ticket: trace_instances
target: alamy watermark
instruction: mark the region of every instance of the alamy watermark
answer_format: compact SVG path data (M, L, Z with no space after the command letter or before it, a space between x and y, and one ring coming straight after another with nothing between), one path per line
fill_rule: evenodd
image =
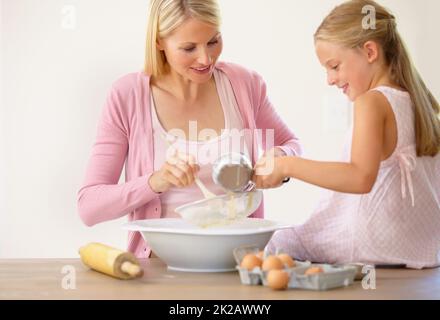
M362 274L366 274L365 275L362 280L362 288L365 290L375 290L376 288L376 271L374 266L370 265L364 265L362 268Z
M75 30L77 26L77 9L75 5L64 5L61 10L61 28L67 30Z
M61 283L61 287L65 290L75 290L76 288L76 270L74 266L70 265L66 265L62 267L61 273L66 275L62 277Z
M185 156L191 156L194 162L200 165L204 165L213 164L222 156L233 153L241 153L247 155L251 160L254 148L259 147L268 151L274 149L275 137L274 129L228 129L223 129L220 134L210 128L205 128L199 131L197 121L189 121L188 133L181 129L170 129L165 136L160 132L154 132L155 138L161 140L167 145L166 154L166 161L171 164L177 164L180 160L184 160ZM268 175L272 173L274 169L274 153L270 152L266 152L264 158L258 164L257 173L260 175ZM195 141L199 143L186 143L189 141ZM217 144L210 143L216 140Z
M367 5L362 8L362 14L366 16L362 19L362 28L365 30L371 30L369 29L375 30L376 28L376 8L372 5Z

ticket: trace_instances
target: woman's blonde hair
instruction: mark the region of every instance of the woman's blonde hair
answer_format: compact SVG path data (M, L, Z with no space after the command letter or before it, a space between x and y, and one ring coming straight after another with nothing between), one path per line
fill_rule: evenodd
M167 63L165 54L157 48L156 44L158 39L167 37L187 19L191 17L213 25L219 27L221 22L219 6L216 0L151 0L149 10L146 42L145 73L151 76L159 76L166 73L166 67Z
M315 42L319 40L336 43L349 48L360 48L368 41L375 41L381 46L387 64L390 68L392 80L398 85L408 91L415 107L415 128L417 152L417 156L435 156L440 150L440 125L439 114L440 110L438 102L428 89L412 62L407 49L397 29L395 17L384 7L371 0L350 0L336 7L324 20L314 35ZM371 9L375 9L375 26L366 26L366 22L367 14Z

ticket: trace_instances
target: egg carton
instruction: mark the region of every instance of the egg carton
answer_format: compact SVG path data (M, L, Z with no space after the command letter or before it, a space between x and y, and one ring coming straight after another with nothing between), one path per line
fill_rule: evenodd
M243 246L241 247L235 248L233 251L233 255L237 265L241 265L240 264L242 260L246 255L251 253L256 254L258 254L261 250L261 249L255 246Z
M354 280L356 281L360 281L364 278L365 274L363 273L363 269L365 265L366 264L360 263L349 263L348 265L356 268L356 272Z
M338 265L338 266L326 264L313 264L308 267L320 267L324 270L322 273L307 275L304 274L308 268L302 269L290 274L290 279L288 285L288 289L302 289L323 291L335 288L348 286L353 284L357 271L356 267L352 265Z
M262 250L260 248L253 246L245 246L243 247L234 248L233 253L234 257L237 264L236 268L239 272L241 283L247 285L261 285L261 275L260 277L261 270L258 266L252 270L249 270L245 268L240 267L241 262L245 255L250 253L257 254Z
M239 272L241 283L247 285L267 285L267 271L263 271L260 267L256 267L252 270L240 267L240 264L245 255L252 253L257 255L261 250L260 248L252 246L246 246L234 249L233 254L237 264L236 268ZM300 261L294 260L296 266L291 268L286 267L284 270L290 274L293 274L298 271L306 270L311 264L309 261ZM265 258L273 253L264 250L263 258ZM282 253L277 250L276 254Z
M261 285L262 282L261 277L261 271L259 267L257 267L252 270L248 270L248 269L237 266L237 269L239 272L241 283L245 285Z
M297 274L297 273L302 274L311 266L311 262L309 261L302 261L294 260L296 266L288 268L287 266L284 270L285 271L289 274L289 278L290 278ZM258 270L259 274L260 274L261 282L264 286L268 286L267 279L267 275L269 271Z

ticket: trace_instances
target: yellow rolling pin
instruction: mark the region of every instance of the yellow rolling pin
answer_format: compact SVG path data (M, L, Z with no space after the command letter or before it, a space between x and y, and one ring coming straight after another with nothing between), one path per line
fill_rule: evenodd
M82 261L85 265L92 269L119 279L131 279L139 277L143 275L143 271L138 260L132 253L123 251L100 243L90 243L78 249Z

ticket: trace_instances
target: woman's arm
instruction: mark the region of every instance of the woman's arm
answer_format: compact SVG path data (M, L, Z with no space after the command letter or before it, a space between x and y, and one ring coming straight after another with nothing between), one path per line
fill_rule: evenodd
M374 92L369 92L357 100L354 107L355 111L351 158L350 163L328 162L313 161L296 157L284 157L274 159L275 165L272 174L263 176L258 176L254 177L258 187L269 187L279 185L279 181L288 176L325 188L340 192L349 193L369 193L376 180L381 160L382 153L385 118L387 103L386 99L380 93Z
M120 218L158 196L151 188L148 183L150 175L142 176L125 183L118 184L122 169L126 158L128 147L128 124L124 115L123 108L124 95L113 87L106 102L99 126L97 136L86 171L85 180L78 194L78 209L80 217L86 225L91 226L101 222Z

